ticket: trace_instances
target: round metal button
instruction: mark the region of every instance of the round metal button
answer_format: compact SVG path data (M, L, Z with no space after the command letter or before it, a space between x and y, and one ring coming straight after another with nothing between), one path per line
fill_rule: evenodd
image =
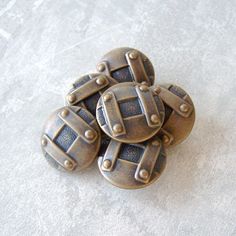
M115 79L118 83L123 82L131 82L133 81L139 83L144 83L149 86L154 84L154 69L152 64L150 60L141 52L137 50L132 48L125 47L123 48L117 48L109 52L103 56L97 65L97 70L101 73L108 75Z
M100 147L101 137L100 130L96 121L93 115L85 109L80 107L72 106L70 107L63 107L53 112L45 124L41 138L41 144L43 152L46 158L51 165L56 168L62 170L73 171L77 171L83 169L91 164L97 155Z
M112 78L103 74L95 73L92 74L87 74L83 76L78 79L73 83L73 87L66 96L66 103L67 105L80 106L85 108L95 116L96 112L96 107L98 100L103 92L104 90L113 85L117 82Z
M106 145L106 150L102 152L98 159L98 166L101 173L110 183L118 187L126 189L136 189L145 187L150 184L157 180L163 171L166 165L166 155L164 147L162 144L161 140L156 137L146 142L137 144L127 144L119 142L112 140Z
M98 102L97 107L96 115L99 125L106 134L115 140L126 143L138 143L147 140L157 133L161 126L164 120L164 106L158 95L156 94L145 85L134 83L123 83L113 86L104 92Z
M165 146L172 146L180 143L185 140L191 131L193 127L195 120L195 111L193 103L189 95L181 88L175 85L165 85L157 86L157 85L152 87L152 89L155 93L159 95L163 102L165 107L165 120L163 125L161 129L157 134L162 140Z

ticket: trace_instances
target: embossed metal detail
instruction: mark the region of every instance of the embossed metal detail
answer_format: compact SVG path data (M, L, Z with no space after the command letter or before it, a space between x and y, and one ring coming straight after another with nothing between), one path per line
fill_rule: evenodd
M138 143L147 140L157 133L164 121L164 105L157 95L145 85L135 84L137 83L123 83L113 86L104 92L103 96L98 100L96 117L100 126L105 133L112 138L118 141L128 143ZM145 86L145 89L140 90L140 86Z
M47 121L45 125L41 139L41 144L43 152L47 160L55 167L59 169L63 169L69 171L74 171L80 170L90 165L96 156L99 150L101 139L100 134L100 130L98 126L94 117L88 111L83 108L79 107L72 106L70 107L64 107L57 110L53 113Z
M155 93L159 95L163 102L165 106L165 120L163 125L161 129L157 134L162 140L165 146L172 146L180 143L185 140L191 131L193 127L195 120L195 111L193 103L190 97L184 90L177 86L173 85L168 85L162 86L156 85L151 88Z
M116 82L113 78L112 78L103 74L94 73L92 74L87 74L83 76L78 79L73 83L73 87L66 96L66 103L67 105L80 106L85 108L89 111L94 115L95 115L96 111L96 105L98 100L104 91L105 90L109 87L117 83Z
M158 179L165 167L166 163L166 155L165 150L162 144L161 140L156 137L146 142L141 143L137 144L127 144L118 142L114 140L110 140L105 152L99 157L98 162L98 166L102 174L109 182L118 187L128 189L133 189L142 188L152 183Z
M103 56L97 65L97 70L101 73L108 75L115 79L118 83L123 82L131 82L133 81L139 83L145 82L149 86L154 84L154 71L153 66L149 59L141 52L135 49L126 47L124 48L117 48L109 52Z

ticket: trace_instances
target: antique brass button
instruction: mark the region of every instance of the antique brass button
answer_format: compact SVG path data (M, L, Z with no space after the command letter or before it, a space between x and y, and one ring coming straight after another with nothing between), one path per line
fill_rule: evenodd
M130 82L128 83L121 83L111 87L103 93L98 102L96 115L99 125L106 134L115 140L126 143L138 143L147 140L157 133L164 121L164 106L159 96L145 85Z
M193 103L190 97L184 90L177 86L173 85L157 86L157 85L152 87L153 91L160 96L165 106L165 120L163 125L161 129L158 133L158 136L161 137L163 142L165 146L174 145L181 143L185 139L187 138L193 127L195 119L195 111Z
M100 61L97 66L97 70L101 73L108 75L115 79L118 83L123 82L130 82L134 81L138 83L143 83L149 86L154 84L154 71L153 66L149 59L141 52L137 50L132 48L125 47L123 48L118 48L111 51L104 55Z
M92 114L85 109L80 107L72 106L70 107L64 107L57 110L53 113L47 121L44 127L43 133L41 139L41 144L43 152L46 158L52 166L58 169L70 171L77 171L82 169L90 165L97 155L100 146L101 138L100 130L96 121Z
M113 85L117 82L112 78L103 74L94 73L92 74L87 74L83 76L78 79L73 83L73 87L69 92L66 97L66 103L67 105L80 106L85 108L95 116L96 112L96 108L97 102L104 90Z
M99 157L98 161L98 165L99 169L102 174L109 182L118 187L128 189L135 189L142 188L156 181L164 169L166 164L166 155L164 147L162 144L161 140L156 137L148 141L143 143L135 144L127 144L115 141L116 140L110 140L106 147L103 151Z

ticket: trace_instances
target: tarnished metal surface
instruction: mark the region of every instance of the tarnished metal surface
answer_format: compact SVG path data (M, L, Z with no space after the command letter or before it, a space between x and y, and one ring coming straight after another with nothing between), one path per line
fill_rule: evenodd
M101 74L97 73L93 73L91 74L87 74L83 76L78 79L72 84L72 88L66 96L66 103L67 105L80 106L85 108L89 111L95 116L96 112L96 108L97 102L104 90L105 90L109 87L117 83L114 79L108 76Z
M180 143L185 140L191 131L193 127L195 120L195 111L193 103L189 95L181 88L175 85L156 85L151 88L155 93L159 95L163 102L165 106L165 120L163 125L160 131L158 132L158 136L161 137L163 142L165 146L172 146Z
M158 95L154 93L151 89L145 85L129 82L131 83L123 83L115 85L104 92L98 102L96 115L99 125L106 134L115 140L126 143L138 143L149 139L160 129L164 120L164 106Z
M132 48L125 47L123 48L117 48L109 52L103 56L97 65L97 70L101 73L108 75L114 78L118 83L123 82L131 82L133 81L139 83L144 83L149 86L153 84L155 78L153 66L150 60L141 52L137 50Z
M72 106L70 107L64 107L57 110L50 116L46 123L44 127L43 132L41 139L41 144L43 152L46 158L52 166L58 169L70 171L75 171L80 170L90 165L97 155L100 146L101 138L100 130L95 119L92 114L85 109L80 107Z
M118 187L128 189L135 189L142 188L156 181L164 169L166 164L166 154L163 146L161 140L156 137L145 142L137 144L127 144L111 140L107 146L106 151L105 149L100 157L99 155L98 164L99 169L102 174L109 182Z

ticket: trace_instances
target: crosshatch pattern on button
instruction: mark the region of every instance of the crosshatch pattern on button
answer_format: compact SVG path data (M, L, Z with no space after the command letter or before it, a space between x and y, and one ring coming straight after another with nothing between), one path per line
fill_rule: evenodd
M134 163L138 164L139 163L141 159L145 149L145 145L147 145L147 142L146 142L142 144L122 144L119 152L118 159L125 160ZM154 170L160 173L162 172L163 168L164 164L165 166L166 158L164 148L163 146L162 146L158 157L154 167Z
M103 95L99 100L97 106L96 116L99 124L103 131L110 137L120 142L127 143L139 143L149 139L158 132L164 120L164 106L158 95L153 93L146 85L140 85L136 83L130 82L128 83L121 83L113 86L106 90ZM118 132L114 131L114 126L118 124L122 126L121 131ZM160 121L156 123L156 119L151 119L152 115L159 117ZM111 106L112 102L118 105L119 107ZM140 91L141 95L137 92ZM142 97L143 101L140 101Z
M83 102L86 108L94 115L96 114L96 109L97 103L100 97L101 96L99 92L96 93L83 100Z
M125 82L132 82L133 80L133 78L129 67L125 67L120 69L119 69L111 72L111 76L115 79L120 83Z
M142 111L140 106L139 99L137 98L132 98L132 99L124 101L122 101L118 102L119 108L123 118L128 118L126 117L134 116L142 114Z
M79 170L83 169L90 165L96 156L99 150L101 138L100 137L100 131L95 119L94 116L85 109L81 107L73 106L68 107L63 107L55 111L50 117L45 125L42 137L42 147L45 157L49 164L59 170L66 170L70 171ZM91 130L96 131L96 140L92 143L89 142L89 138L86 137L86 132ZM77 130L77 127L73 125L73 123L80 122L76 124L84 126L87 127L84 134L82 130ZM47 136L50 141L46 142L44 136ZM75 163L72 167L70 162ZM76 116L80 117L77 121ZM85 126L84 122L88 123Z
M64 152L68 152L67 151L73 143L77 137L77 135L75 131L68 126L66 125L64 125L64 126L61 130L57 136L54 140L54 141Z
M79 109L79 112L78 110L77 115L81 117L87 124L90 124L93 120L95 118L91 117L87 112L86 113L84 109Z
M143 147L140 145L124 144L122 144L119 153L119 159L121 159L136 163L139 163L140 159L143 154L144 150L145 147Z

